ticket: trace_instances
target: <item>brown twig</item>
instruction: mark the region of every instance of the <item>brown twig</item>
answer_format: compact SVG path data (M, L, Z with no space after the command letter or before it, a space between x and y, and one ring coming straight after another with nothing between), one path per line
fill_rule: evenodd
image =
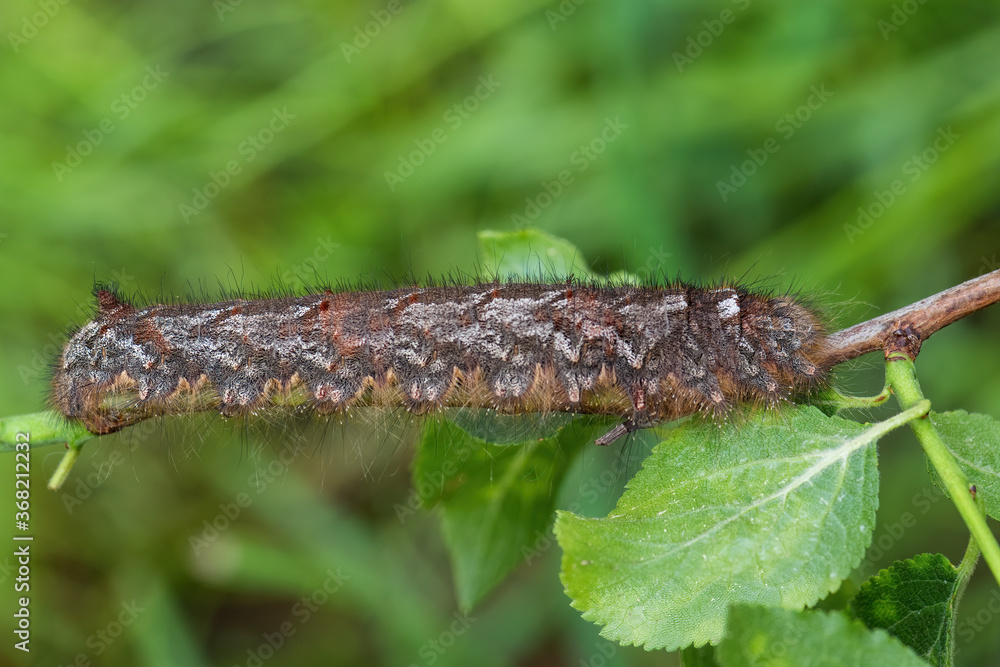
M980 309L1000 301L1000 270L996 270L897 310L831 334L828 338L824 361L831 366L876 350L891 351L901 349L909 350L911 356L916 356L921 343L942 328Z

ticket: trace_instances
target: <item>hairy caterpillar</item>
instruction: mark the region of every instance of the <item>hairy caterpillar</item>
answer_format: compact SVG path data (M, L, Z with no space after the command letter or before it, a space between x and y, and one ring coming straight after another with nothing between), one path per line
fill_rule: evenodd
M95 287L98 315L72 335L59 357L52 381L52 401L67 418L79 418L92 433L110 433L151 416L216 409L224 415L251 414L277 404L296 405L322 413L341 412L355 405L405 406L416 413L453 406L492 408L502 413L559 412L619 415L625 422L597 442L603 444L626 432L697 412L723 413L734 404L746 402L773 404L824 383L830 365L823 354L825 334L818 317L790 296L772 297L729 284L706 289L678 283L664 287L584 285L569 281L558 284L517 282L315 294L306 296L138 307L106 287Z

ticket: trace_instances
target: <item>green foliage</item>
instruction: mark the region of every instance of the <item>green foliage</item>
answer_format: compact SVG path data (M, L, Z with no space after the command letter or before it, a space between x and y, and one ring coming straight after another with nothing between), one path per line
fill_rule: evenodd
M0 227L1 413L34 413L46 405L46 376L65 330L90 317L94 280L116 280L126 292L169 298L282 285L297 290L319 282L392 284L392 277L485 274L491 267L475 238L480 229L514 230L518 217L578 247L602 274L620 270L705 281L736 275L816 296L844 326L893 309L999 266L1000 4L979 2L559 2L404 2L383 26L388 1L144 2L12 0L0 4L6 49L0 71ZM190 647L205 664L240 665L338 565L358 584L328 600L265 665L332 665L597 664L597 628L571 609L556 577L558 547L513 576L475 607L478 622L443 654L430 647L455 620L453 577L433 514L396 519L412 493L408 472L415 430L387 435L357 417L305 441L306 454L287 464L276 459L287 436L264 437L253 427L214 418L146 424L88 442L61 492L43 490L62 450L32 449L32 515L37 555L32 564L33 653L24 657L7 642L0 646L0 663L69 665L79 656L106 667L147 663L154 644ZM1000 415L1000 308L994 307L938 333L919 354L920 378L936 408ZM914 508L911 497L928 485L922 456L909 433L896 432L880 443L880 507L874 536ZM968 533L949 502L936 502L901 539L868 553L873 571L923 550L958 556ZM145 601L148 589L120 575L134 565L168 590L181 622L129 627L100 658L86 640L117 617L121 598ZM582 476L609 469L614 452L585 447L566 475L558 507L571 508ZM205 551L193 555L186 542L245 491L254 501ZM873 356L837 371L841 390L870 395L882 387L883 370ZM1000 653L995 619L961 648L967 665L993 664ZM491 75L502 85L454 128L442 117ZM571 161L616 115L629 126L592 161ZM248 161L239 146L266 128L276 108L296 116ZM661 665L674 657L617 645L611 665ZM405 181L389 189L385 175L414 153L423 161ZM616 501L613 489L601 486L600 500L577 512L603 516ZM997 589L988 577L975 577L967 599L985 599ZM448 135L429 155L415 153L439 127ZM833 95L818 110L802 105L823 85ZM942 154L932 148L940 130L959 135ZM751 161L773 137L780 146L763 164ZM2 455L0 479L13 480L15 456ZM147 90L142 81L157 66L169 76ZM573 180L546 200L563 169ZM746 181L723 200L718 185ZM8 574L1 601L15 594ZM885 419L876 409L860 418Z
M515 232L482 231L477 234L484 256L485 266L499 277L533 277L539 279L574 276L578 279L597 278L589 268L585 259L577 247L565 239L557 238L537 229L525 229Z
M27 444L32 448L60 444L71 446L78 446L94 437L79 421L68 421L59 413L52 411L45 411L37 413L0 418L0 453L14 451L18 440L17 433L29 433L31 436Z
M977 414L970 414L964 411L932 413L930 419L943 440L945 445L955 458L970 482L977 486L977 496L982 498L987 514L995 519L1000 520L1000 421L987 415ZM931 467L932 474L937 481L939 478Z
M563 550L561 577L572 604L614 641L653 649L684 650L684 664L783 664L794 645L797 664L852 664L860 658L906 665L918 658L878 629L883 629L935 666L953 663L955 610L979 551L971 546L960 571L943 556L926 553L898 562L864 583L848 609L873 632L835 612L801 611L835 591L861 560L873 537L878 499L877 440L910 421L949 489L969 489L959 466L975 484L983 506L995 512L1000 429L993 418L961 412L934 414L926 424L914 421L928 413L929 403L922 399L909 361L889 362L890 384L907 410L878 423L863 424L836 416L837 408L878 405L888 394L857 400L829 390L816 397L825 409L805 405L773 412L762 411L719 425L696 416L665 432L608 517L592 518L559 510L552 534L550 528L558 490L580 450L610 425L607 420L552 414L528 419L455 409L425 423L412 470L418 505L438 509L460 606L466 614L520 564L532 564L558 543ZM532 229L513 233L480 233L481 246L500 277L508 270L535 272L539 276L568 271L592 278L575 246ZM66 474L87 434L48 412L4 420L4 431L32 430L45 442L64 440L74 443L57 476ZM151 599L178 636L186 635L162 587ZM152 663L173 648L196 658L190 645L143 642L138 645ZM405 522L416 510L397 505L397 518ZM198 551L212 548L205 536L192 542ZM941 434L922 435L929 425Z
M918 667L927 665L910 650L881 630L870 630L858 621L850 621L843 613L805 612L746 606L735 606L730 613L727 633L718 650L719 664L723 667L775 667L793 665L797 667L842 667L860 665L891 665L895 667Z
M888 429L879 424L870 428L805 407L779 416L766 414L748 423L729 426L719 433L712 423L691 422L677 429L653 451L613 511L606 519L589 519L561 513L555 529L564 552L563 579L570 596L586 617L605 626L605 635L622 642L669 649L718 641L724 633L727 605L742 602L796 609L814 603L835 589L860 560L871 539L877 503L878 476L874 443Z
M771 664L778 645L787 647L788 633L811 634L804 664L853 664L861 655L883 656L885 660L915 661L914 656L879 632L867 633L838 614L801 613L780 615L779 609L794 611L814 604L836 589L860 561L872 539L878 502L877 440L891 430L926 414L930 403L920 399L915 380L898 386L910 409L870 426L835 416L838 407L869 407L884 402L888 392L871 399L855 399L830 390L817 397L826 410L805 406L728 423L723 428L697 417L669 431L649 456L607 518L589 518L560 510L554 531L563 550L562 579L572 603L610 639L647 648L685 649L685 663L713 664L713 651L699 646L724 640L718 656L721 664ZM460 603L467 607L487 593L530 548L532 530L538 545L548 520L550 494L538 493L539 483L555 484L562 466L549 462L550 475L535 476L555 454L550 445L559 438L568 452L574 449L572 432L512 445L505 429L493 430L476 424L459 433L456 426L437 425L426 428L414 473L416 487L430 489L425 503L441 502L444 530L453 559ZM872 578L852 602L851 611L873 628L883 628L935 664L952 664L954 611L965 582L945 557L925 554ZM986 497L995 489L996 423L986 417L950 414L932 419ZM568 243L528 230L511 234L481 233L484 251L499 266L539 268L538 257L550 257L559 265L580 267L578 250ZM769 605L765 619L745 615L742 604ZM732 650L751 631L754 655ZM506 447L477 442L465 431L498 438ZM852 643L828 654L820 647L840 641Z
M792 645L809 646L795 652L797 664L847 665L862 659L890 664L921 664L916 657L878 629L883 629L935 666L953 664L955 609L979 551L971 546L960 574L943 555L923 554L895 564L864 583L848 611L874 630L870 632L836 612L800 611L834 592L862 558L873 537L878 499L877 441L890 430L928 414L909 361L889 361L889 379L906 411L870 426L836 416L837 407L874 406L885 398L853 399L829 390L817 397L826 411L812 405L756 414L719 425L697 416L666 432L607 518L591 518L560 510L552 535L549 530L558 490L574 457L608 425L607 421L548 414L534 420L456 410L426 423L413 466L413 484L423 508L437 507L453 566L458 602L466 614L520 563L530 564L550 550L556 538L563 551L561 578L572 603L610 639L651 649L684 649L685 664L783 664ZM964 493L973 482L984 508L996 515L1000 429L991 417L954 412L935 415L914 427L946 488ZM500 277L511 271L542 276L569 272L593 278L573 244L531 229L513 233L481 232L482 249ZM89 434L49 412L3 420L4 437L27 428L42 442L64 441L73 445L54 478L64 478ZM162 585L148 600L173 628L161 637L187 636ZM197 660L191 644L150 641L136 644L152 665L176 649ZM194 541L196 552L212 545L204 536ZM401 522L415 512L412 506L396 513Z
M865 582L849 606L851 614L870 628L883 628L933 665L950 665L954 649L954 616L957 597L961 587L957 569L943 555L926 553L904 561L898 561Z
M414 463L414 484L425 507L440 506L444 534L453 560L457 593L462 608L467 610L498 583L519 562L531 563L555 544L548 533L555 502L556 492L570 462L594 431L583 427L579 421L551 437L505 445L498 445L474 438L457 426L446 421L431 420L424 430Z

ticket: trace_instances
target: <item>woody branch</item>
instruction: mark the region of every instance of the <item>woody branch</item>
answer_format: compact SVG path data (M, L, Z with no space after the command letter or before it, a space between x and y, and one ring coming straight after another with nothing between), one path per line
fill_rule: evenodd
M901 347L910 350L910 355L915 357L921 343L942 328L980 309L1000 301L1000 270L995 270L897 310L831 334L827 340L826 361L833 365L877 350L890 351Z

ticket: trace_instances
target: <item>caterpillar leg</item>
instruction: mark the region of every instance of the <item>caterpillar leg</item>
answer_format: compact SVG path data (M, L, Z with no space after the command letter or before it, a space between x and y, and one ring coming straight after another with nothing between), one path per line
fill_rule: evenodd
M629 420L618 424L601 436L595 440L595 444L599 446L606 446L611 444L623 436L635 430L639 429Z

